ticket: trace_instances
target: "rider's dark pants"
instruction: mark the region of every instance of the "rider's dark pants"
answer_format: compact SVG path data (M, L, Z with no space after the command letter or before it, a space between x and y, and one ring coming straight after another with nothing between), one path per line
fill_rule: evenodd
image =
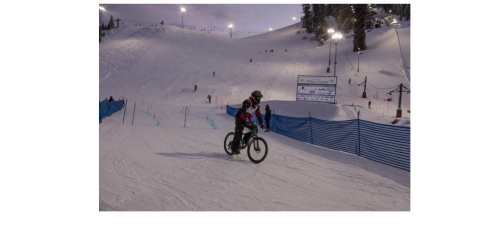
M245 127L250 128L248 129L253 129L254 127L246 125L244 120L238 117L236 117L235 122L235 135L233 141L233 143L236 143L237 145L232 144L232 148L235 149L239 148L239 144L241 141L243 135L243 131Z

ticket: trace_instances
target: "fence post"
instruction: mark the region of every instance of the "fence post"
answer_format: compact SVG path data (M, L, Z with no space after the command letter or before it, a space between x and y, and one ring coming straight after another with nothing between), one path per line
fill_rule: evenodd
M126 111L127 104L128 100L126 100L125 106L123 119L122 124L124 124L124 122Z
M134 102L134 109L133 114L132 125L133 125L135 114L136 102Z
M360 115L360 111L357 111L358 117L358 156L362 155L361 154L360 143L360 121L359 117Z
M274 109L273 110L272 116L273 118L273 124L272 129L274 133L275 131L275 122Z
M185 114L185 117L184 128L186 124L186 118L187 114L186 116L187 112L187 105L185 108L185 112L184 110Z
M311 115L309 111L310 122L311 134L311 144L314 144L313 139L312 125L311 120Z

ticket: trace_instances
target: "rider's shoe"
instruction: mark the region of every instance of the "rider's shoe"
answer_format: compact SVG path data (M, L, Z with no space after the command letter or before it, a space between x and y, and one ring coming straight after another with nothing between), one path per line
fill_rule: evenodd
M240 154L240 151L238 147L237 149L233 149L231 153L232 155L236 155Z

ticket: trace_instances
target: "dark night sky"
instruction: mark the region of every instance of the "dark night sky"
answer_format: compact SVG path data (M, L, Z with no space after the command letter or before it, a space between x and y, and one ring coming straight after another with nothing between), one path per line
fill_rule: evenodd
M277 29L299 22L302 15L302 8L300 4L182 4L103 4L106 10L103 21L109 20L109 15L113 15L116 20L117 16L126 21L160 22L162 20L167 23L181 24L181 7L185 7L184 20L184 25L189 25L199 27L227 28L229 24L233 24L234 29L257 30L262 30ZM296 16L296 20L291 19Z

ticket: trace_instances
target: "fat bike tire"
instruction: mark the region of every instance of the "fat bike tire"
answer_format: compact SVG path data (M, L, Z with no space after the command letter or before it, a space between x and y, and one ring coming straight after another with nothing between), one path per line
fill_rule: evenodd
M248 157L252 162L257 164L263 162L266 157L268 152L268 148L267 143L264 139L260 137L257 137L252 139L247 148ZM258 145L259 149L256 149Z
M230 152L232 152L231 145L234 138L235 133L233 132L231 132L227 134L224 141L224 148L225 152L229 155L234 155Z

